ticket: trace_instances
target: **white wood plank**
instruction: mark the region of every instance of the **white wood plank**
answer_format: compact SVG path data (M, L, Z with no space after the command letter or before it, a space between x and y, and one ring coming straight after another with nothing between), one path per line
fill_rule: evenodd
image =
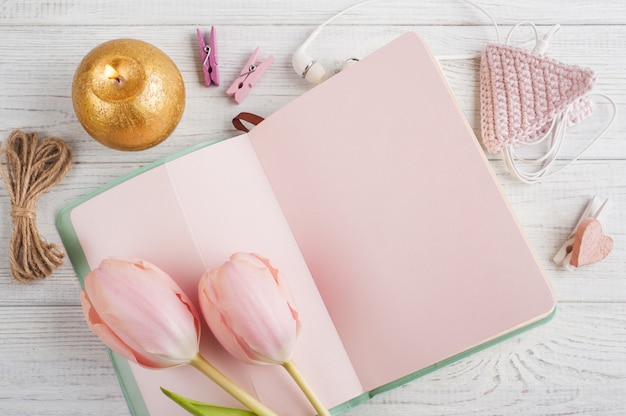
M489 415L623 415L623 396L626 391L626 380L623 366L624 356L624 334L620 326L624 319L624 309L620 306L600 307L611 314L604 317L593 317L596 305L561 305L554 319L545 325L430 374L403 387L373 399L368 407L355 409L351 414L364 416L384 414L457 415L477 414ZM621 333L615 337L613 331Z
M623 274L626 269L626 215L621 207L626 206L625 180L626 176L626 161L613 162L609 165L603 161L584 161L578 163L552 181L535 185L527 185L514 180L506 171L502 162L491 163L518 219L538 257L552 282L559 299L565 302L597 301L626 302L626 281ZM572 271L567 271L555 265L550 259L565 240L591 197L595 194L610 198L612 205L604 222L604 231L614 239L615 247L610 255L602 262ZM10 216L0 217L0 233L7 238L0 240L0 277L0 293L4 294L4 305L76 305L78 301L78 283L67 259L64 266L46 280L25 286L10 279L8 256L8 238L13 229ZM56 215L63 206L91 192L122 175L128 173L137 168L139 164L119 164L107 163L93 164L77 163L65 179L51 191L39 199L37 223L41 234L47 241L61 244L55 225ZM8 207L9 203L5 193L0 191L0 207Z
M223 29L220 63L224 85L216 88L206 88L202 85L194 38L194 26L142 27L130 26L116 28L116 35L123 37L138 37L156 44L177 63L186 82L187 98L185 113L174 134L161 145L147 151L131 153L110 150L93 141L84 131L76 119L71 102L71 84L75 69L82 58L91 48L113 37L108 27L43 27L34 32L26 27L11 27L3 29L4 42L0 44L0 75L4 81L0 89L0 117L7 122L0 124L0 137L6 137L12 129L21 128L62 137L71 142L80 162L113 161L131 161L145 163L204 140L228 137L238 134L229 121L240 111L251 111L266 117L311 87L293 73L290 63L291 54L302 37L303 29L298 27L252 27L250 32L242 32L240 27L230 26ZM478 51L492 34L483 28L417 27L394 27L354 29L346 28L332 28L309 50L330 68L337 66L348 56L365 55L407 30L416 30L428 40L436 54ZM603 27L584 26L563 29L555 38L553 46L554 56L573 64L589 66L597 72L598 84L595 91L609 94L620 105L626 101L625 84L619 81L626 58L626 28L622 26ZM478 61L444 63L444 70L465 114L479 136L480 132ZM262 46L264 54L276 54L276 62L242 105L237 105L224 94L230 80L234 79L241 65L258 44ZM571 157L583 148L609 119L608 105L600 105L592 117L569 131L563 157ZM626 143L617 132L626 129L626 119L619 116L603 140L594 145L584 158L611 159L626 154ZM46 66L34 64L28 51L37 48L41 37L55 40L49 51L56 57L46 61ZM340 48L328 46L334 40L343 40L345 47ZM259 38L250 33L263 33Z
M17 23L28 25L102 25L117 26L141 24L152 25L168 25L186 23L254 25L316 25L349 6L359 3L359 0L320 0L313 2L300 0L290 2L278 0L255 2L240 0L224 2L209 2L198 0L188 0L184 2L157 2L143 1L127 2L120 0L79 2L67 0L55 0L43 2L36 0L4 0L0 5L0 24L13 25ZM482 25L489 24L488 19L480 12L460 0L422 0L418 1L402 0L387 0L356 9L335 23L340 25L361 24L403 24L410 23L427 24ZM516 23L521 20L532 20L540 23L587 24L622 24L626 9L624 2L604 0L589 1L579 0L557 3L565 5L560 7L551 2L532 0L522 2L508 1L481 0L476 2L499 21Z
M198 142L237 135L229 120L241 110L267 116L311 88L294 74L290 65L291 53L318 23L359 0L228 2L187 1L183 2L32 0L0 0L0 141L15 127L65 138L75 154L75 165L66 179L39 201L37 221L42 235L51 242L60 243L54 224L57 212L65 204L133 169ZM555 23L563 25L550 44L549 55L567 63L590 67L598 76L596 91L610 94L619 106L618 118L606 137L594 145L585 158L552 181L530 186L513 181L497 155L490 162L560 300L557 313L551 322L444 368L351 410L347 415L623 415L626 404L626 229L626 152L624 106L626 102L626 2L597 0L503 2L477 1L500 23L502 35L522 19L538 23L542 33ZM12 280L8 266L8 241L12 228L6 191L0 188L0 415L129 415L120 390L102 345L88 330L79 307L79 284L68 261L47 280L26 286ZM185 78L188 98L185 113L175 133L161 145L147 151L132 153L109 150L90 139L78 124L71 105L70 90L74 70L84 55L97 44L118 37L140 38L154 43L175 60ZM482 14L461 1L390 0L355 10L332 23L308 49L331 70L349 56L364 56L409 29L422 34L436 54L457 54L479 51L484 43L495 40L492 26ZM603 226L615 241L615 249L603 262L568 272L555 266L549 259L570 231L590 197L595 194L611 198L614 203ZM480 134L478 62L444 62L443 69L471 125ZM223 92L256 46L276 56L276 62L242 105L236 106ZM203 87L196 54L195 27L207 28L217 25L223 86L209 89ZM571 157L603 124L608 106L601 104L594 117L571 131L563 157Z
M23 308L0 307L0 392L0 413L4 415L117 415L121 416L129 414L114 372L103 344L89 330L79 307L40 307L34 306Z
M449 365L397 389L383 394L347 413L355 416L408 414L433 415L464 415L471 413L486 415L590 415L594 414L613 415L621 414L626 386L626 333L622 330L626 324L626 310L621 304L570 304L559 306L555 317L548 323ZM128 414L103 345L88 329L79 307L0 307L0 366L2 373L0 380L0 408L3 414L20 415L39 414L45 408L45 415L124 415Z

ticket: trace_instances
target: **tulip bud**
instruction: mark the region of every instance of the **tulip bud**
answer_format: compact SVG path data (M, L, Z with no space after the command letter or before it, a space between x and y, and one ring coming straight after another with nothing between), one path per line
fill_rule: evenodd
M81 300L84 314L91 329L109 347L122 356L143 366L151 368L165 368L189 363L199 353L200 323L198 314L190 300L170 276L155 266L143 260L115 258L109 258L102 261L100 265L85 277Z
M297 312L292 305L291 297L280 272L270 264L269 260L255 254L237 253L231 256L229 260L217 268L204 273L199 284L199 303L205 320L215 336L227 351L244 362L259 364L282 364L291 360L300 328L300 323Z
M85 288L81 293L81 303L89 326L109 348L126 358L148 368L165 368L185 364L192 365L259 416L278 416L237 385L201 356L199 352L200 330L201 325L197 311L188 297L170 276L155 266L143 260L112 258L102 260L100 265L86 276L84 283Z
M199 300L202 313L208 325L217 339L227 351L244 362L255 364L278 364L283 366L289 373L309 400L320 416L331 416L328 411L299 371L292 359L295 346L301 326L297 312L294 308L289 291L279 270L272 266L269 260L253 253L234 253L229 260L217 268L204 273L199 282Z

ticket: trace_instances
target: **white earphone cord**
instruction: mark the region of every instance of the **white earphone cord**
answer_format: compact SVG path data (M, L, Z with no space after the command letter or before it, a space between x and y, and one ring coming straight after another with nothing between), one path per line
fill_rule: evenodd
M616 117L617 109L615 102L605 94L595 93L589 93L588 97L596 96L606 99L612 108L612 113L610 118L605 126L576 156L569 160L563 166L549 173L549 169L557 159L558 154L562 147L565 134L568 113L571 110L572 104L558 117L554 119L546 135L532 142L522 144L527 146L540 144L550 136L551 140L550 146L543 155L534 159L527 159L521 158L512 145L502 150L502 155L508 170L522 182L530 184L553 177L567 168L575 162L597 141L603 136L613 123ZM536 167L535 170L524 170L519 167L517 162Z
M322 82L326 75L324 67L315 59L306 53L306 49L320 33L322 29L339 17L357 8L367 5L382 2L389 2L393 0L366 0L348 7L332 16L316 27L295 52L292 58L292 63L294 71L309 82L315 84ZM460 0L474 8L485 15L493 25L496 33L496 41L501 44L501 38L498 25L494 18L483 8L472 1L468 0ZM473 54L451 55L436 55L437 61L473 59L480 57L478 52ZM526 41L516 46L526 45ZM353 58L348 61L359 60Z
M516 146L530 146L540 144L550 138L550 143L544 154L538 157L526 159L521 157L515 150L515 145L511 145L502 150L502 156L508 170L521 181L528 184L536 183L553 177L567 168L575 162L597 141L603 136L613 123L616 117L617 109L615 102L608 95L597 93L587 93L585 97L602 97L613 107L611 117L603 129L573 158L556 170L549 172L562 147L567 127L569 113L572 109L573 103L568 106L565 111L554 119L545 135L527 143L520 143ZM509 43L512 34L520 25L529 24L535 33L536 45L533 52L544 55L550 37L560 28L557 24L540 39L534 23L525 21L517 24L510 31L504 43ZM518 163L530 166L532 170L522 170Z
M519 156L512 145L502 150L502 156L509 171L521 181L527 183L535 183L554 176L568 167L576 161L598 140L603 136L610 127L615 119L617 110L615 102L608 95L594 93L586 95L601 97L607 100L611 105L613 110L610 120L594 139L589 142L587 146L563 166L555 171L548 173L550 167L555 162L562 147L568 122L567 117L573 105L568 106L564 112L554 119L547 133L544 136L523 145L534 145L539 144L550 138L550 145L542 156L532 159L524 159ZM550 37L561 27L557 24L542 37L540 37L536 27L532 22L524 21L515 25L510 31L504 43L509 44L512 33L522 25L530 25L534 32L535 45L533 52L541 55L545 54ZM341 11L328 19L317 27L307 38L297 52L303 52L306 47L321 31L327 25L339 17L359 7L375 3L393 0L368 0L353 5ZM502 43L498 25L494 18L484 9L473 2L468 0L461 0L485 14L495 27L497 43ZM458 60L478 57L476 55L456 55L452 56L437 56L438 60ZM517 162L529 165L540 166L533 171L521 170ZM304 69L303 77L311 64L317 63L313 60ZM518 46L528 44L524 42ZM294 68L296 67L294 58Z
M339 12L325 21L316 28L307 39L305 43L309 41L313 38L327 25L339 17L357 8L370 4L384 2L395 1L393 0L368 0L355 4ZM501 39L497 23L493 17L484 9L473 2L468 0L459 0L472 6L487 16L487 17L492 23L495 29L497 42L500 43Z

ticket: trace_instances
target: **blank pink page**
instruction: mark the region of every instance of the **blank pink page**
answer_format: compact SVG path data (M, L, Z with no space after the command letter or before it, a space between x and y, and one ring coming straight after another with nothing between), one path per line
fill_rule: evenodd
M264 169L362 383L368 391L549 315L555 306L553 293L498 185L482 151L428 48L415 34L406 34L289 104L254 128L249 134Z
M303 326L293 357L302 372L327 406L334 407L363 393L361 386L279 207L246 134L193 151L155 167L117 185L77 206L71 213L72 224L91 269L95 268L103 258L111 256L136 257L150 261L171 275L197 305L197 284L202 273L221 264L235 251L255 252L267 257L282 271L289 286ZM258 366L241 363L223 350L205 325L200 349L203 355L244 389L281 415L309 416L316 413L284 369L279 366ZM183 416L189 414L163 394L160 386L192 399L219 405L238 407L243 406L199 372L188 366L157 370L147 369L131 363L131 369L151 415Z

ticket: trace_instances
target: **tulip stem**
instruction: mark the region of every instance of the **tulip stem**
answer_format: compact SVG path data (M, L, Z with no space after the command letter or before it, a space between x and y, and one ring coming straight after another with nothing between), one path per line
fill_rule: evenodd
M319 416L330 416L329 412L321 402L318 397L314 391L304 378L302 374L299 370L292 359L282 364L308 399L318 413Z
M236 399L247 407L257 415L260 416L277 416L277 414L269 409L256 399L245 391L226 376L211 364L198 353L190 362L189 364L199 370Z

